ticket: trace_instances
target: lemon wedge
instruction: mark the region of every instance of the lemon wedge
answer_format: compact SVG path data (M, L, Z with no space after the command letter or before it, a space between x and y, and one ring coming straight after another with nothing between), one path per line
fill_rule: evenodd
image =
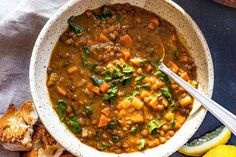
M206 153L203 157L235 157L236 155L236 146L230 145L221 145L217 146Z
M214 131L205 135L204 136L194 140L189 143L187 143L182 147L178 150L181 153L190 156L201 156L208 151L213 148L219 145L225 144L230 138L231 137L231 133L230 130L223 126L221 126Z

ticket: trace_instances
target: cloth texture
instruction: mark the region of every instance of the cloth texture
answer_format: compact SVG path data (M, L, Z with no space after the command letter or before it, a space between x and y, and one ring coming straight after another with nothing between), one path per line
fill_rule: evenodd
M18 107L24 101L31 100L28 75L30 59L33 47L37 37L41 29L53 13L68 0L22 0L16 8L11 12L4 19L0 21L0 102L0 115L5 112L9 104L14 104ZM212 54L215 72L215 82L213 98L215 100L235 114L236 114L236 108L235 104L236 100L236 82L235 80L236 74L234 70L236 66L236 17L236 10L231 8L225 7L214 3L210 0L193 1L179 0L173 0L190 14L199 26L207 40ZM208 132L213 130L221 124L218 120L208 113L202 125L193 138L201 136ZM0 157L18 157L19 153L15 152L11 152L0 149ZM229 143L236 145L236 139L233 135ZM182 157L184 156L176 152L172 157Z
M29 70L30 59L33 47L39 33L42 28L49 18L68 0L22 0L14 10L7 15L4 19L0 21L0 66L1 64L0 73L0 115L5 112L9 104L14 104L19 107L23 101L32 100L30 93L28 72ZM0 149L0 157L18 157L19 153L15 152L11 152Z

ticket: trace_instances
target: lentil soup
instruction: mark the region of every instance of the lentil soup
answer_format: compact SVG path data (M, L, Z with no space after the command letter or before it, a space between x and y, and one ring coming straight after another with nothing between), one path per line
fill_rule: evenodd
M196 69L194 62L187 49L181 42L178 37L175 28L168 22L152 13L140 8L126 4L116 4L108 6L103 6L94 10L89 10L78 16L72 16L68 21L68 28L61 36L52 53L50 63L47 69L48 75L47 85L51 102L61 121L84 143L101 151L120 153L139 151L157 146L164 143L173 136L186 120L192 108L193 102L193 98L182 88L158 69L158 64L161 60L168 65L170 69L192 85L197 87L196 76Z

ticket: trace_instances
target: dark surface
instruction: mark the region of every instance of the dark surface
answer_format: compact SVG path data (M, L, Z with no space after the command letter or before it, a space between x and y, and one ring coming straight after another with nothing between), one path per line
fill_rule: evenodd
M236 56L236 9L235 9L220 5L209 0L174 0L177 4L181 6L194 20L200 28L206 39L208 43L211 52L214 65L214 71L215 77L213 99L227 109L236 114ZM192 139L200 137L206 133L212 131L222 124L219 121L209 113L208 113L204 121ZM236 137L232 136L228 144L232 144L236 145ZM185 156L178 153L174 153L171 157L182 157Z

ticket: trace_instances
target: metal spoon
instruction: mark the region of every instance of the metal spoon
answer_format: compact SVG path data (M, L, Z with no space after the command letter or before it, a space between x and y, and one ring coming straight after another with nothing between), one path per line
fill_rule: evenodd
M201 92L196 89L190 85L177 75L173 72L167 67L162 63L160 63L159 68L159 69L167 75L174 80L191 95L197 100L209 111L220 121L228 128L231 130L234 135L236 135L236 116L232 113L227 110L211 99L209 98Z

